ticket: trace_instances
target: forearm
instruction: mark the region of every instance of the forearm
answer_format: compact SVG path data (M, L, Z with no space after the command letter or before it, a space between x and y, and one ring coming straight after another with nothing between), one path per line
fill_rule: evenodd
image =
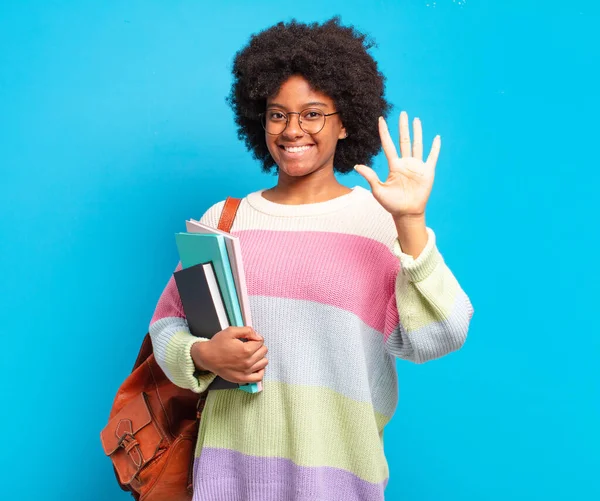
M185 318L179 295L173 277L171 277L159 300L153 317L149 326L149 330L152 340L154 355L157 362L171 381L178 386L197 392L203 392L215 376L207 375L198 376L192 353L196 351L195 346L207 340L196 337L191 334Z

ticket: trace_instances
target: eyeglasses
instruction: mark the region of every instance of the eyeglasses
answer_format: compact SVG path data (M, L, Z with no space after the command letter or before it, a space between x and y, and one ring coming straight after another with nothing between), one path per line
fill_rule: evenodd
M300 112L285 112L273 109L261 114L261 123L266 132L271 135L280 135L287 127L289 123L289 116L293 114L297 114L300 128L307 134L316 134L322 130L325 125L326 117L340 113L338 111L326 114L317 109L306 109Z

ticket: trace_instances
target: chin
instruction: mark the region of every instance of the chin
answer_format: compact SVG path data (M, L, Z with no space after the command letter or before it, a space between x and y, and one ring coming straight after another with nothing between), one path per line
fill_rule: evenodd
M314 166L308 167L310 166L296 165L291 165L287 163L283 163L277 167L279 167L279 172L282 172L291 177L302 177L312 173L317 170Z

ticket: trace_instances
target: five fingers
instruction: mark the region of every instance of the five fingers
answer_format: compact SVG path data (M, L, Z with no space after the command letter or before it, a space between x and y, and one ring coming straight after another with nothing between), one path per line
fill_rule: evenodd
M405 111L402 111L399 118L400 148L400 153L402 158L407 158L412 157L422 161L423 159L423 141L422 124L419 118L413 119L413 125L414 139L411 146L410 129L408 115ZM380 116L379 121L379 131L383 149L389 163L398 157L397 149L384 119ZM427 163L434 166L438 158L441 145L441 140L439 135L434 138L432 148L427 159Z

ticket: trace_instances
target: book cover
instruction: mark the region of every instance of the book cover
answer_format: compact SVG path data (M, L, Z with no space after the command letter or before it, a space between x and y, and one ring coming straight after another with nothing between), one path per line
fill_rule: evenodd
M189 329L194 336L208 338L230 326L224 304L216 279L212 263L208 262L185 268L174 273L174 278L182 303Z
M212 262L227 312L230 325L239 327L244 326L243 318L231 267L224 237L220 235L212 234L188 233L176 233L176 242L181 262L183 268L187 268L201 263Z
M223 231L203 224L193 219L191 219L186 222L186 228L188 232L195 233L211 233L221 235L224 237L232 269L239 302L241 307L244 325L248 326L252 326L252 322L249 299L247 291L246 279L244 269L240 242L238 237Z

